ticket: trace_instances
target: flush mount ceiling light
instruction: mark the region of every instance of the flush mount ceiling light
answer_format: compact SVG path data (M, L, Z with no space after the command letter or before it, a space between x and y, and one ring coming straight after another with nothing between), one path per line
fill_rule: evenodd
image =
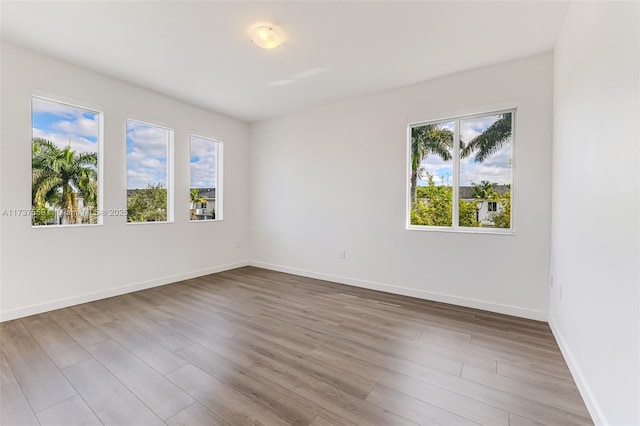
M275 28L266 26L263 26L254 28L252 32L251 41L258 46L265 49L270 49L281 46L282 39L280 34Z

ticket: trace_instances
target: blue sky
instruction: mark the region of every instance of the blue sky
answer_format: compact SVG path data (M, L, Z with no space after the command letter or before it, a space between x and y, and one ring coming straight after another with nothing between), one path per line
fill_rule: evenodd
M100 114L77 107L33 97L32 104L32 126L33 137L39 137L49 140L59 147L65 147L70 144L72 149L77 152L98 152L98 142L100 123Z
M511 184L511 170L512 144L508 143L498 152L482 163L476 163L473 159L475 152L460 161L460 186L468 186L473 183L479 183L484 180L500 184ZM432 174L436 185L451 185L453 181L453 172L452 161L444 162L438 156L430 155L419 164L423 170ZM493 115L460 120L460 137L466 143L484 131L492 124L499 119L501 115ZM442 127L453 130L453 122L443 122ZM426 181L419 180L417 185L426 185Z
M98 143L100 124L100 114L81 108L35 97L32 102L32 125L33 137L40 137L49 140L59 147L65 147L70 144L72 149L77 152L98 152ZM126 140L127 158L127 189L144 188L149 184L167 183L168 172L167 163L170 130L165 128L127 119L127 136ZM193 136L191 147L191 187L216 187L216 161L218 142L208 139Z
M190 171L190 188L215 188L217 179L217 154L219 142L213 140L193 135L191 136Z
M136 189L145 188L150 184L162 183L167 187L168 170L167 163L170 134L169 129L128 119L127 123L126 138L127 160L126 168L128 189Z

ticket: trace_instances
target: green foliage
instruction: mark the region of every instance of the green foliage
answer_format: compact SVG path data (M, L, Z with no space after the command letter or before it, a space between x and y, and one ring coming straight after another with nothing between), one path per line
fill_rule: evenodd
M128 198L127 203L127 222L134 222L167 221L167 190L164 183L148 184L147 188L135 190Z
M425 186L418 186L416 192L416 197L417 199L426 198L430 198L430 191L429 187Z
M477 217L476 202L459 201L459 226L464 227L477 227L481 225L477 222Z
M427 186L421 186L417 187L417 200L412 206L410 214L410 222L412 225L435 226L452 226L452 214L453 198L451 186L436 186L432 175L428 174ZM478 227L478 225L475 202L471 202L459 201L459 225L466 227Z
M431 225L432 221L430 213L428 209L427 204L420 200L419 200L412 204L410 215L410 223L413 225L420 225L424 226Z
M44 225L48 224L50 220L51 220L55 217L55 213L53 210L49 209L44 206L34 206L32 212L32 225Z
M474 193L474 197L478 199L484 200L488 200L496 198L497 194L494 188L497 184L484 180L482 180L479 185L473 182L471 183L473 187Z
M428 185L418 187L416 192L419 199L412 204L410 222L413 225L438 226L452 226L452 186L436 186L432 175L428 174Z
M497 212L491 214L490 218L496 228L505 228L507 229L511 227L511 195L510 191L502 195L497 195L496 200L500 206Z
M506 113L483 132L470 141L462 148L461 155L463 158L469 156L473 151L477 150L475 157L475 161L481 163L496 153L507 143L511 140L512 132L512 113Z
M32 143L32 208L36 209L48 205L63 208L63 223L74 223L78 212L78 195L82 196L87 207L95 210L97 202L97 153L78 153L73 151L70 146L60 148L50 141L42 138L33 138ZM32 222L37 217L34 213Z
M451 187L434 185L432 176L428 174L428 186L417 186L419 163L430 154L436 155L446 161L451 160L451 150L454 145L452 132L443 128L439 123L411 128L411 159L412 169L410 178L411 186L410 192L411 202L410 223L416 225L441 226L452 226L452 194ZM488 181L484 181L474 185L474 197L477 201L459 201L459 226L464 227L488 226L502 228L510 228L511 207L510 202L510 192L499 196L494 188L496 184ZM460 157L465 158L475 153L474 161L480 163L484 162L512 140L512 113L505 113L493 124L466 144L460 141ZM480 224L478 220L480 208L478 204L495 200L500 206L497 212L492 213Z
M479 222L479 212L481 209L483 204L488 201L494 201L498 195L494 188L498 184L483 180L478 184L471 182L473 189L475 201L460 201L460 226L471 227L479 227L488 226L486 220L483 222Z
M194 205L207 202L206 201L206 199L200 196L197 188L192 188L190 192L190 197L191 201Z
M451 152L453 145L453 132L443 127L439 124L429 124L424 126L414 127L411 130L412 168L417 170L420 161L427 157L431 153L437 155L445 161L449 161L452 157Z
M430 154L436 155L445 161L449 161L452 157L451 150L453 146L453 132L445 128L440 124L430 124L422 126L411 128L411 162L412 170L410 178L411 182L411 203L416 202L416 196L418 172L420 162Z

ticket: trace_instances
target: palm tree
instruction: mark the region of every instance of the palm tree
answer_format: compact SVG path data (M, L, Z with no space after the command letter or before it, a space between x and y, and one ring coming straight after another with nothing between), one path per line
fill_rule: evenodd
M503 148L505 144L510 143L512 136L512 112L502 114L500 118L481 133L468 142L461 150L461 157L464 158L476 151L474 159L476 163L482 163ZM476 209L476 216L479 222L479 212L485 199L494 198L497 196L493 188L496 183L490 183L486 181L482 181L480 185L474 185L474 195L479 200ZM506 202L510 204L510 196L508 197L503 197ZM510 215L510 206L506 206L504 210L508 210ZM510 226L507 219L507 227Z
M452 157L451 150L453 146L453 132L436 123L412 128L411 131L411 187L410 192L412 205L416 201L417 181L421 161L425 159L430 153L438 156L445 161L449 161Z
M477 149L475 157L475 161L481 163L497 152L507 143L511 140L512 132L512 112L502 114L501 118L494 123L466 144L461 151L461 157L464 158L468 156Z
M494 199L498 196L494 188L497 184L494 182L490 182L485 180L481 180L480 184L471 183L474 191L474 196L476 199L476 220L480 223L479 213L485 201L489 201Z
M78 153L73 151L69 145L65 148L60 148L50 141L42 138L33 138L32 153L32 207L40 207L46 204L61 207L63 211L63 223L73 223L77 214L78 194L82 196L88 206L96 207L97 201L97 153Z
M202 203L206 201L201 195L200 197L199 190L196 188L192 188L190 192L190 198L194 208L197 208L197 204Z
M490 182L486 180L482 180L479 184L473 182L471 183L474 191L474 198L481 200L485 200L495 198L496 194L497 195L494 189L497 184L494 182Z
M207 201L206 199L199 194L199 190L196 188L192 188L190 192L190 196L193 208L191 210L191 220L196 220L197 218L196 211L197 213L197 208L198 204L206 203Z
M420 170L420 163L430 154L438 155L444 162L452 159L453 132L436 123L412 128L411 137L411 159L412 163L411 182L411 202L412 210L416 200L417 186L417 180ZM512 112L501 114L498 120L466 144L461 139L459 142L460 158L465 158L475 152L475 161L481 163L492 156L511 140L512 132ZM493 190L495 184L484 181L478 186L474 185L474 194L478 200L483 200L496 194ZM480 209L483 201L476 205L476 219L478 219Z

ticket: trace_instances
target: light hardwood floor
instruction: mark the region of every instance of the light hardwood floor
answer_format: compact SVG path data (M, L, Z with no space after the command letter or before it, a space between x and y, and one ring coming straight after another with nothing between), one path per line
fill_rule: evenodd
M547 324L543 323L248 267L1 323L0 392L2 425L158 425L416 425L481 425L503 426L593 424Z

